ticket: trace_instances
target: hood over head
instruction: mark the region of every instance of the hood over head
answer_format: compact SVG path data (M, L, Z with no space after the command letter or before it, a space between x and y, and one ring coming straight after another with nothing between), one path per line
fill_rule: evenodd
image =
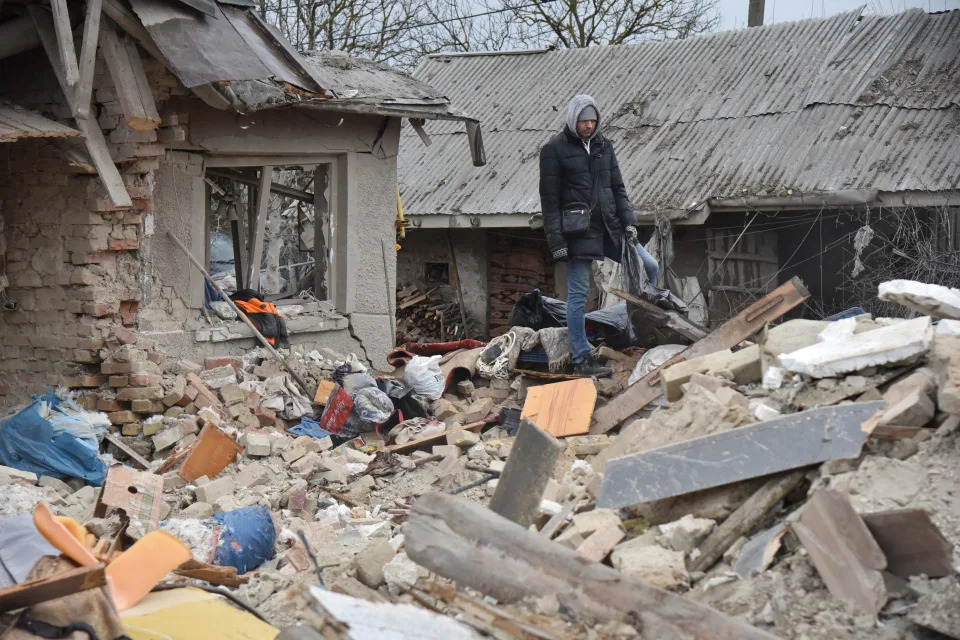
M576 135L576 124L583 109L589 106L596 110L597 118L597 126L591 138L597 135L600 129L600 111L598 105L591 96L584 94L578 94L573 97L568 104L566 116L566 126L572 133Z

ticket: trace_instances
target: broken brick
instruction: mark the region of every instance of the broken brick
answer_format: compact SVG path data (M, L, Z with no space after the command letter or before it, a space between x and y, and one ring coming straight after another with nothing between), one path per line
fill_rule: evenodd
M243 360L239 357L234 357L215 356L204 358L203 370L212 370L224 367L225 366L231 366L237 373L243 369Z

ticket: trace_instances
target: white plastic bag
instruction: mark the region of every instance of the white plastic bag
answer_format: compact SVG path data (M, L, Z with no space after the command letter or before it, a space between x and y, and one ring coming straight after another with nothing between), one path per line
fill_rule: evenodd
M417 393L436 400L442 396L445 385L445 377L438 364L442 356L435 355L430 357L416 356L406 365L404 373L404 382Z

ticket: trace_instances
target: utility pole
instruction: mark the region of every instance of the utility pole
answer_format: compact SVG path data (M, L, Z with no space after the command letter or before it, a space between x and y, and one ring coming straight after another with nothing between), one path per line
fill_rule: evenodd
M754 27L763 25L764 18L765 0L749 0L748 21L748 27Z

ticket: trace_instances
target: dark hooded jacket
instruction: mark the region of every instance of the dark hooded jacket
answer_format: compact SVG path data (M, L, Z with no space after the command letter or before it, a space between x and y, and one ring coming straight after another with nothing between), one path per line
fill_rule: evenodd
M603 240L605 233L619 244L627 226L636 226L636 218L628 199L612 143L600 133L600 111L593 99L582 94L573 98L568 106L566 126L540 150L540 183L539 187L545 232L549 247L555 258L563 259L564 248L568 259L604 259ZM593 169L597 171L599 187L597 205L591 212L591 223L589 229L577 234L564 233L561 223L561 211L567 208L590 205L593 192ZM581 111L589 105L598 110L597 130L588 142L582 141L576 133L576 123Z

